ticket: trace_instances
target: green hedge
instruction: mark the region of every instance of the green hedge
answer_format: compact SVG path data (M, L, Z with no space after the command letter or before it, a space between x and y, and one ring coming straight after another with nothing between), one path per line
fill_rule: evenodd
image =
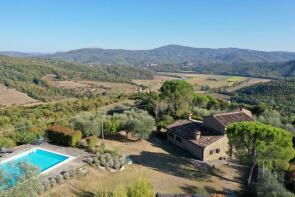
M77 142L81 140L82 134L80 131L76 131L70 128L58 126L59 125L55 125L48 128L47 133L48 138L51 142L62 145L76 146Z

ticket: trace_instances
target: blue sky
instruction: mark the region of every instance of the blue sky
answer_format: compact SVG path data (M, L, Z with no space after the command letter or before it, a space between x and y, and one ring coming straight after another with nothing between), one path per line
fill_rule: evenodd
M136 49L149 49L169 44L177 44L196 47L221 48L226 47L237 47L271 51L274 50L295 51L295 0L289 0L159 0L1 0L0 9L0 51L8 50L38 52L46 52L61 51L89 47Z

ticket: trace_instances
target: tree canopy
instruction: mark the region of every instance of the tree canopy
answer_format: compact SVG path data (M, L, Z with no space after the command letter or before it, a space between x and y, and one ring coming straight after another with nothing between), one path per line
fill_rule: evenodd
M147 139L155 127L155 121L153 117L148 114L148 112L141 110L127 110L129 111L124 111L123 114L114 114L115 117L119 118L121 122L121 126L120 127L126 131L126 138L129 132L140 139Z
M256 122L241 122L239 123L235 123L231 125L227 128L227 135L229 139L229 144L233 146L235 150L235 154L240 162L252 165L253 169L255 165L267 167L270 169L282 169L286 170L290 164L288 163L295 155L295 151L293 147L292 138L292 134L282 129ZM251 180L251 172L249 177Z
M160 90L160 97L165 100L167 100L170 102L167 102L168 106L168 112L174 117L180 117L188 113L189 109L190 109L193 98L194 92L192 85L187 82L183 80L172 80L168 81L165 81Z

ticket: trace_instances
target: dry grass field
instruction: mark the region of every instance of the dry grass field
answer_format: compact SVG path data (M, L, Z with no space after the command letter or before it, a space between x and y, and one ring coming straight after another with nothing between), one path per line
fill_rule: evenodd
M49 84L53 86L58 88L71 89L83 88L87 88L91 87L91 86L87 84L83 84L79 82L73 81L49 81Z
M118 150L123 154L130 156L134 162L134 164L126 166L125 170L113 173L91 167L88 167L90 174L86 177L77 177L53 189L48 193L43 195L47 197L78 196L91 196L100 191L112 191L117 187L123 185L131 185L137 177L142 176L146 177L152 184L155 192L170 193L204 193L232 191L238 191L242 188L241 181L240 169L223 165L213 170L206 167L207 165L201 163L188 157L188 155L175 147L154 139L150 141L130 141L126 144L123 135L112 139L105 140L106 149Z
M257 78L237 76L217 75L202 74L188 73L167 73L163 72L161 73L157 73L154 78L153 80L133 80L134 83L147 87L147 90L158 91L163 83L168 80L176 79L185 80L194 86L194 87L196 91L200 91L201 87L203 86L207 86L211 89L214 88L218 88L225 87L229 89L229 91L233 91L243 87L251 85L262 82L266 82L270 80L267 79Z
M137 86L127 83L118 83L110 82L92 81L80 81L79 83L93 86L93 88L108 90L110 91L111 90L115 92L125 93L129 93L136 92L137 90Z
M28 96L28 95L18 91L14 89L9 89L5 86L1 84L0 85L0 106L6 106L19 105L30 104L38 102L38 101Z
M127 93L132 93L137 91L137 86L132 84L124 83L103 82L101 81L84 81L80 80L70 81L59 81L51 80L47 79L48 83L52 86L59 88L68 89L73 89L76 91L90 91L95 93L99 93L110 92L118 94Z
M156 75L155 74L154 79L150 80L135 80L131 81L138 85L142 85L148 88L147 89L147 90L156 91L158 91L163 83L168 80L177 79L178 79L177 77L173 77L164 75Z

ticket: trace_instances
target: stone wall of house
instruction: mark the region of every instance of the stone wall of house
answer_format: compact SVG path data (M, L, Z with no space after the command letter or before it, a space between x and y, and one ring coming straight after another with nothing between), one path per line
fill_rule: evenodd
M215 118L211 116L206 116L208 117L204 117L203 122L203 126L207 128L212 129L215 131L220 132L218 133L224 134L225 130L225 126L218 122Z
M187 151L194 156L200 160L203 160L203 149L200 147L184 139L183 138L172 133L167 130L167 137L168 141ZM180 141L178 140L181 139ZM178 138L180 139L177 139Z
M204 156L203 154L204 159L202 160L206 161L219 159L221 157L227 157L228 151L229 150L228 139L225 134L225 136L223 138L211 144L206 147L205 146L204 152Z

